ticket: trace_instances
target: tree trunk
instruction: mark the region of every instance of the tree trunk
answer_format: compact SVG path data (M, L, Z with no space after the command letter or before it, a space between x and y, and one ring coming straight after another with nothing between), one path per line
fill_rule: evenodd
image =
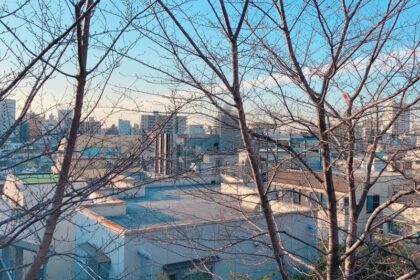
M328 244L327 267L327 279L332 280L339 279L339 264L340 266L339 249L338 222L337 215L337 205L332 170L330 164L331 162L330 157L329 138L327 133L325 133L327 129L326 122L325 110L323 102L319 102L317 110L320 147L322 163L322 170L324 182L324 188L327 194L328 232Z
M348 125L348 131L347 135L349 143L347 149L348 147L347 158L346 175L348 191L349 196L348 215L349 219L348 224L346 240L346 251L354 244L358 229L358 218L359 214L357 210L357 205L356 198L354 174L353 166L354 162L355 139L352 121ZM355 278L354 272L355 266L355 254L352 254L345 259L345 265L344 278L347 280L354 280ZM347 113L350 115L350 112Z
M244 145L247 150L248 156L250 163L254 180L255 180L260 198L261 205L266 222L269 235L273 248L273 254L276 260L282 279L288 279L288 274L284 262L284 251L282 247L280 237L271 206L266 194L265 185L261 175L258 156L258 151L255 152L247 125L246 118L243 106L243 102L240 93L238 67L238 52L236 42L232 42L232 58L233 80L232 93L237 111L238 117L238 122Z
M65 190L69 182L69 177L72 158L75 147L82 112L87 74L86 68L88 44L89 30L91 11L89 11L82 22L80 22L76 25L77 33L79 72L77 77L76 94L74 113L62 166L56 190L51 207L51 213L47 218L45 230L39 249L32 265L26 276L25 280L32 280L36 278L41 267L46 260L48 255L49 248L51 244L56 227L62 212L60 209L64 200ZM86 1L82 0L75 7L76 18L80 17L82 5ZM88 0L87 9L92 5L92 0Z

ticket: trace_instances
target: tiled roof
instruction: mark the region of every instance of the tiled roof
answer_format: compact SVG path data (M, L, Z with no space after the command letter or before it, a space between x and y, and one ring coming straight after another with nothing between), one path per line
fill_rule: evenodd
M312 173L308 171L298 170L278 170L272 183L293 185L300 186L304 188L310 188L324 190L323 184L320 183L317 179ZM348 192L346 180L344 176L337 175L333 175L333 179L334 187L336 192L346 193ZM318 176L322 178L322 174L317 171Z

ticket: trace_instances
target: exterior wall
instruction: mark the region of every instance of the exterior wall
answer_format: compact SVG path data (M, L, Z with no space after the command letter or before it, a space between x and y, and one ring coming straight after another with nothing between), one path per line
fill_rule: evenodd
M392 193L394 189L398 189L406 183L402 178L392 176L391 178L389 177L380 178L376 184L372 186L369 192L369 196L378 195L380 204L387 200ZM345 232L349 221L347 206L344 205L344 200L347 196L347 194L341 193L337 193L338 203L338 224L342 231L340 231L340 240L344 241L346 236ZM311 206L310 199L304 197L310 196L312 192L326 193L321 190L304 188L295 186L282 186L278 185L276 189L284 188L289 189L299 190L302 195L302 205L307 206ZM328 233L328 226L326 213L322 210L318 212L318 223L317 225L319 238L322 240L326 238ZM358 230L358 235L362 232L371 213L367 213L366 202L365 203L359 217ZM356 201L359 201L362 194L362 192L359 188L356 194ZM319 204L316 208L320 208ZM379 215L380 218L383 215Z
M369 192L369 195L378 195L380 199L379 203L381 204L386 201L389 197L393 195L394 192L402 189L410 185L410 182L406 180L400 174L389 172L385 172L379 179L372 187ZM362 230L371 214L367 213L366 206L366 201L361 213L359 220L359 234L361 230ZM356 199L359 200L362 194L361 190L358 190L356 194ZM379 218L383 216L387 212L385 212L381 214L380 213Z
M230 195L238 200L240 206L249 209L255 209L259 204L259 197L256 191L256 185L253 181L248 183L236 180L229 176L223 176L223 181L225 181L221 183L221 192L224 194Z
M23 207L25 205L25 201L23 193L20 191L17 185L20 183L10 180L6 180L3 189L3 196L6 201L13 207L15 206L19 206Z
M273 195L271 195L271 203L273 212L282 213L293 211L308 211L312 210L312 214L316 219L317 238L321 240L326 240L328 232L328 226L326 214L323 210L318 211L319 207L315 205L308 197L313 190L299 189L294 186L273 185ZM229 176L223 175L224 181L221 185L221 190L223 194L228 194L237 199L240 204L240 206L249 209L254 209L259 206L260 203L259 196L256 189L255 183L251 182L245 183ZM286 189L300 190L301 196L301 200L300 204L293 203L292 199L286 202L282 200L282 198L277 196L276 192ZM339 226L344 229L347 225L348 221L348 216L341 210L338 215ZM341 231L340 240L344 241L345 236Z
M78 228L77 243L90 242L98 248L104 248L111 261L110 277L119 277L126 280L137 279L147 280L156 279L158 274L162 272L164 265L177 263L210 256L217 255L220 259L214 266L214 272L222 279L229 279L230 272L246 273L253 277L261 276L276 270L275 262L271 258L271 252L255 240L239 242L237 246L229 247L216 252L210 252L207 248L223 248L228 242L224 241L226 237L231 243L245 238L256 232L256 228L246 221L227 221L219 224L211 223L189 226L181 226L176 228L134 232L127 232L123 235L119 235L100 223L78 213L77 224L86 224ZM309 243L314 245L316 241L316 235L314 222L310 217L295 213L279 215L276 219L278 224L282 225L282 229ZM311 259L316 258L315 251L303 244L286 236L282 236L285 247ZM265 223L263 219L257 218L252 221L259 226L264 227ZM264 238L258 241L269 241ZM92 225L87 228L86 223ZM186 236L193 239L186 240ZM262 256L267 255L267 260ZM192 241L195 237L196 242ZM117 244L122 246L118 248Z
M50 280L61 280L64 275L72 276L73 269L71 256L65 256L74 254L75 239L74 216L70 211L64 214L59 222L55 231L53 240L51 246L56 253L60 254L60 256L54 256L49 259L46 268L45 275L45 279ZM8 196L17 201L18 206L9 199L6 199L9 204L13 207L28 209L47 199L52 198L54 193L53 191L56 185L54 183L48 184L32 184L26 185L12 176L9 176L5 184L4 195L7 198ZM40 236L42 236L44 232L44 225L38 221L32 225L30 230ZM80 187L85 183L82 182L75 182L75 188ZM26 259L31 264L31 261L27 259L33 257L31 253Z
M86 272L85 258L87 255L80 247L81 244L88 242L108 256L111 262L109 270L109 279L125 279L123 273L125 269L124 266L125 261L124 252L126 245L122 232L115 231L104 226L95 219L83 215L79 212L76 216L75 223L77 224L76 233L76 241L75 251L78 256L82 256L73 261L72 266L76 279L83 280L91 279Z
M178 178L160 179L150 183L143 185L143 188L154 187L161 187L186 186L192 186L207 185L211 185L216 184L220 182L220 176L218 175L202 175L198 174L197 176L191 175L187 175L186 178Z
M407 235L414 233L417 233L417 236L419 236L420 228L420 222L419 213L420 207L414 206L405 210L395 218L394 222L398 231L401 231L402 234ZM395 203L385 210L385 215L390 215L402 209L406 205L403 203ZM393 230L391 230L389 225L386 227L384 227L384 232L388 233L395 234L394 232L389 232Z
M72 256L75 252L75 238L74 215L69 215L59 222L56 228L51 246L56 253L63 256L54 256L49 258L45 273L45 280L59 280L63 279L63 275L68 275L71 280L73 277L72 260Z
M126 208L125 204L117 203L103 203L105 204L100 203L102 204L97 204L89 207L91 210L96 212L101 215L110 217L111 216L121 216L126 214Z

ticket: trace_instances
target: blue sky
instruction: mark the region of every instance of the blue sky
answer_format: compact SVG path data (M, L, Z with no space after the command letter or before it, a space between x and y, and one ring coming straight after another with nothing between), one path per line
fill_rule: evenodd
M101 110L96 110L96 118L104 118L109 111L108 107L120 107L125 109L114 110L114 115L110 118L110 122L115 122L118 117L126 118L138 123L140 111L147 112L158 110L166 110L164 105L169 103L157 94L170 94L171 90L168 86L150 82L151 78L160 76L160 74L136 62L125 59L114 72L106 89L100 105ZM27 47L35 52L39 51L42 42L47 42L72 22L72 11L65 1L51 1L32 1L15 16L3 18L2 21L12 28L24 40ZM108 46L126 20L123 15L140 11L143 7L140 1L135 1L133 6L125 6L119 1L101 1L99 8L94 14L91 33L92 37L91 44L95 47L90 50L89 64L94 65L104 52L103 47ZM51 112L55 113L57 104L71 105L71 98L73 90L74 79L66 78L60 74L56 74L53 79L47 82L34 104L34 110ZM166 60L159 56L166 55L161 48L146 38L142 38L139 32L131 28L120 39L116 46L120 51L124 51L124 47L132 44L129 54L137 57L159 68L170 65L170 60ZM228 52L228 47L218 32L209 25L206 29L204 24L215 19L206 1L191 1L185 7L188 13L180 16L193 16L196 21L202 25L200 31L209 41L209 46L215 48L220 47L220 53ZM310 31L310 25L317 22L309 16L303 21L298 21L295 28L300 31L293 34L297 44L303 44L311 35L314 39L309 47L314 65L321 63L328 51L318 29ZM0 55L8 54L0 63L3 73L18 69L19 60L29 61L30 56L17 42L13 40L10 34L4 33L4 27L1 27ZM370 25L367 16L372 17L375 8L379 7L383 9L385 1L375 0L365 7L364 13L360 14L360 20L366 28ZM99 94L104 81L102 78L92 78L92 84L97 86L87 94L87 104L94 104ZM60 67L65 71L74 74L76 70L74 63L74 45L71 45L63 60L69 60ZM418 3L400 18L401 22L411 21L418 26ZM21 106L31 82L29 81L22 84L13 96ZM298 10L305 2L291 1L287 7L289 17L296 16ZM331 14L325 15L329 24L339 23L341 19L336 15L333 8ZM245 75L245 80L251 80L263 75L258 71L251 71ZM147 17L135 22L139 26L152 26L151 18ZM12 10L20 3L2 0L1 4ZM111 63L117 55L113 54L106 60L101 69L105 69L107 64ZM389 51L404 48L404 43L389 47ZM191 62L197 72L204 66L198 62ZM269 38L272 43L282 39L277 34ZM252 10L251 18L256 18L259 14ZM279 53L284 52L284 46L279 43ZM406 33L407 43L414 34ZM173 31L172 35L182 38L179 33ZM25 16L31 18L32 22L24 21ZM235 10L231 7L227 7L230 14ZM295 91L295 87L288 87L288 91ZM337 100L341 99L340 93L337 93ZM224 69L229 73L228 64ZM45 26L52 26L52 29L46 29ZM187 27L193 35L191 26ZM5 46L12 46L9 51ZM109 31L103 35L103 30ZM186 88L179 87L179 91ZM39 7L40 2L45 3ZM245 29L243 36L247 33Z

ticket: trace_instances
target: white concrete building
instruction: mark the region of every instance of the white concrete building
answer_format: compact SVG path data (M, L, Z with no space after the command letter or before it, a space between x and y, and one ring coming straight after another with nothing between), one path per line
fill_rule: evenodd
M419 219L420 207L420 202L418 198L414 195L412 195L399 200L398 202L393 204L385 210L385 215L391 215L395 213L408 206L408 208L399 215L393 220L388 222L385 231L390 236L397 238L404 237L409 237L406 239L413 243L420 244L420 223Z
M0 198L0 275L0 279L5 280L18 280L23 279L25 269L19 266L23 264L28 264L32 263L34 257L39 248L39 240L37 236L33 235L29 229L23 229L21 226L22 232L17 235L15 229L18 229L24 219L19 219L15 210L2 198ZM41 279L45 274L45 265L43 265L38 275Z
M7 176L3 192L2 207L9 209L12 216L29 211L34 215L42 215L45 210L43 207L39 208L37 207L53 197L55 188L59 178L59 174L27 174L11 175ZM72 211L64 213L56 228L51 246L51 251L59 254L49 258L41 272L42 279L55 280L62 280L64 274L70 277L67 279L73 279L73 259L75 244L75 231ZM2 250L3 255L0 256L7 263L13 267L25 267L14 271L14 276L13 280L21 280L29 268L27 265L32 263L40 241L44 232L44 222L34 220L25 230L27 233L20 234L16 240L18 243L14 242L8 247ZM10 236L14 234L13 223L17 226L22 220L27 219L31 222L31 217L25 216L11 223L6 224L8 227L3 227L0 236ZM85 186L85 182L72 182L73 189L79 189ZM65 201L71 199L66 197Z
M307 171L297 170L278 170L275 177L272 180L271 192L269 194L270 199L279 203L272 207L283 207L283 203L288 203L288 207L296 210L317 209L317 221L318 237L323 240L328 232L326 213L321 209L327 205L327 198L326 191L313 174ZM373 171L371 175L371 179L376 181L370 189L365 203L359 217L359 233L364 227L371 214L379 205L387 200L397 191L401 189L407 189L411 186L412 182L399 173L386 171L381 173L378 179L376 179L380 171ZM251 176L242 170L237 170L235 176L235 172L223 172L221 185L223 189L228 190L231 194L242 198L243 204L250 205L259 203L259 196L254 182ZM334 175L333 180L339 207L338 216L338 221L340 228L340 238L343 242L349 221L348 210L348 191L345 177L341 175ZM358 202L363 192L363 184L366 180L366 171L362 170L358 170L355 174L356 178L356 200ZM382 227L383 232L388 232L387 224ZM386 211L378 217L383 217Z
M260 276L276 271L275 262L269 257L272 253L263 245L268 237L264 235L253 239L248 237L258 234L258 226L264 228L265 224L258 207L243 209L239 212L234 208L238 206L237 202L222 194L219 186L180 186L178 187L146 187L145 196L119 199L113 198L100 204L83 207L77 215L77 253L85 258L80 263L85 263L85 267L75 266L77 279L90 279L95 276L99 279L140 279L144 280L158 279L159 275L172 279L229 279L231 272L246 273L252 277ZM289 209L276 212L276 221L287 232L311 244L315 244L316 233L314 221L309 212L297 212ZM283 235L285 248L306 257L311 258L315 257L315 252L309 246ZM211 277L211 273L218 276Z

